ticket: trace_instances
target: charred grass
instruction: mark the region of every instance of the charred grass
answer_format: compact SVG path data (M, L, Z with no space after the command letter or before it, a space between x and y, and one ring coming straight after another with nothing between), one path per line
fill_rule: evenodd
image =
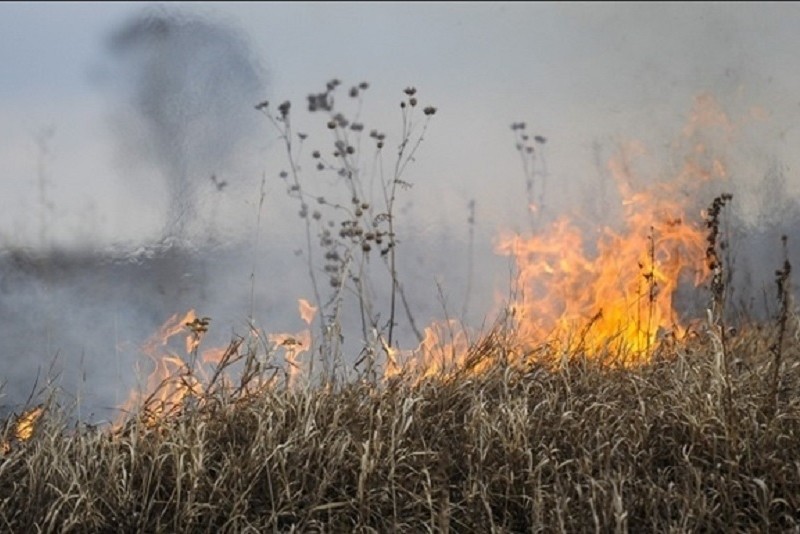
M727 339L727 372L720 365L718 352L704 333L662 348L651 364L625 370L575 356L556 368L535 363L537 354L525 355L501 336L490 336L473 348L470 360L494 362L478 374L467 366L446 376L418 381L406 376L379 383L369 381L287 388L249 373L245 387L210 387L176 412L153 419L144 411L116 429L77 426L56 406L49 404L28 440L14 439L15 420L4 422L6 449L0 461L0 530L10 532L639 532L719 532L798 531L800 523L800 346L792 328L782 350L779 385L774 385L774 329L749 329ZM509 358L531 362L507 366Z

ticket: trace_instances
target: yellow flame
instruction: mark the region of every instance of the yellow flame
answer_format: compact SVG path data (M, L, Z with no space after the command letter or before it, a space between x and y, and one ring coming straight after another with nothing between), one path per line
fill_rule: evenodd
M299 312L302 319L306 324L311 325L317 312L317 308L310 303L304 299L298 299Z
M689 148L682 165L670 180L664 181L637 173L637 163L648 155L642 143L626 143L609 162L608 167L619 190L623 224L617 229L606 226L598 227L590 248L586 246L586 233L567 217L558 218L543 234L523 236L506 234L499 239L496 250L515 259L522 294L511 304L522 341L532 345L549 344L557 349L555 353L600 355L614 353L626 363L645 362L659 343L660 333L670 332L681 335L685 330L673 306L673 298L680 284L688 279L699 284L708 274L705 265L706 232L699 212L689 211L689 202L704 182L726 178L727 170L700 135L701 131L718 130L727 141L736 131L737 127L710 95L699 95L684 132Z
M284 359L287 364L287 372L289 386L295 384L298 378L305 369L305 367L300 360L300 356L310 350L312 342L311 329L306 329L294 334L285 333L269 334L267 339L276 346L283 349L283 353ZM310 326L314 319L317 309L305 299L298 299L298 305L299 313L303 321Z
M24 442L30 440L33 436L37 424L44 412L44 407L40 405L26 411L17 418L13 426L12 437L19 442ZM12 445L11 441L3 440L0 443L0 454L8 454L12 449Z
M467 333L463 327L455 320L435 322L424 329L423 338L419 345L413 350L402 350L387 346L383 341L383 348L386 355L386 362L383 375L386 380L406 374L417 381L430 377L444 378L461 367L468 352L469 344Z
M681 336L685 330L672 302L679 286L685 282L701 283L708 275L705 263L706 232L701 215L690 202L703 184L728 177L727 165L715 154L708 132L730 141L740 127L709 94L698 95L678 145L684 157L670 177L642 173L641 164L649 155L643 143L626 142L607 164L618 190L620 225L585 228L566 216L555 220L543 232L532 235L500 234L495 251L513 258L519 278L519 292L507 304L522 353L550 354L562 360L564 355L619 355L627 365L647 361L665 333ZM456 371L480 372L492 362L473 361L467 332L456 321L441 321L426 327L421 343L411 351L389 346L378 336L386 357L383 377L387 379L408 374L418 380L428 377L450 377ZM207 318L198 319L192 309L184 317L173 316L142 348L157 365L146 386L150 396L159 400L165 408L182 403L202 387L202 374L188 371L185 361L165 348L171 337L187 332L185 353L197 355L201 336L207 328ZM311 326L318 309L307 300L298 299L298 313L308 328L292 333L269 333L267 340L283 352L289 386L297 383L298 377L309 369L300 358L312 348ZM202 352L202 363L219 363L226 355L222 348ZM754 108L749 113L750 118L763 119L765 111ZM532 202L527 207L535 215L541 208ZM526 350L544 346L557 350L539 351ZM141 402L143 395L132 395L132 402ZM169 376L181 378L165 382Z
M17 421L14 430L14 436L21 441L27 441L32 437L35 426L44 411L43 406L37 406L22 414Z

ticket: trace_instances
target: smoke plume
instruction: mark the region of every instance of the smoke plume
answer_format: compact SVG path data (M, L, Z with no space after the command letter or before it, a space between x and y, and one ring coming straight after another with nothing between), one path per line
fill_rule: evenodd
M223 190L227 184L226 171L234 165L237 154L256 137L258 117L253 112L253 104L263 98L265 85L263 69L251 53L245 39L234 29L218 23L184 14L158 10L133 19L114 32L108 42L127 112L119 131L125 152L136 146L139 156L157 168L166 181L169 200L164 236L183 237L196 218L198 190L203 186Z

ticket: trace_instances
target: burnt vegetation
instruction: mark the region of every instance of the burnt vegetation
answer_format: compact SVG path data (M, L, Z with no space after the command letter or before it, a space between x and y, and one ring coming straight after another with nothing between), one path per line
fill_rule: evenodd
M169 404L155 390L117 425L96 427L75 419L69 409L42 392L43 401L2 422L0 444L0 531L17 532L736 532L800 531L800 332L792 298L788 239L783 240L784 263L774 272L773 319L732 325L724 310L730 282L721 218L731 195L715 197L707 212L707 320L695 322L681 339L665 336L645 363L630 367L612 354L560 353L551 345L530 346L516 337L513 317L502 317L492 329L473 340L459 363L425 377L415 366L388 378L380 369L394 354L397 324L404 320L421 337L412 319L395 257L402 244L395 218L396 198L412 185L405 176L437 108L422 104L416 88L405 88L400 106L403 125L399 141L360 122L360 100L369 84L354 85L340 97L356 103L356 111L346 115L335 96L341 82L334 80L306 100L310 113L321 113L333 146L302 151L314 136L294 130L291 103L260 103L255 107L273 125L286 150L289 165L278 173L306 231L303 253L319 311L306 380L291 382L279 349L256 331L232 341L213 370L200 378L196 363L200 342L212 323L205 317L184 325L196 343L184 367L161 383L161 389L188 383L188 395ZM533 156L544 147L546 138L527 134L524 122L512 125L524 167L528 203L544 207L544 171L535 170ZM357 358L343 354L342 313L354 308L366 346ZM308 172L337 178L344 192L338 199L315 192ZM382 154L391 147L394 162L383 171ZM641 275L650 283L653 268Z

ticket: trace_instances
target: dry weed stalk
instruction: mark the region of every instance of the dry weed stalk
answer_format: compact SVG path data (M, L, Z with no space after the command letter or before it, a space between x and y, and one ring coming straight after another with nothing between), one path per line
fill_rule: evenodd
M788 258L788 236L782 235L782 245L784 260L782 268L775 271L775 280L777 288L777 298L779 305L778 313L776 319L778 331L776 341L769 347L773 355L772 398L773 402L772 413L777 412L779 397L781 368L783 363L783 352L784 340L786 335L791 305L791 293L790 286L791 264Z
M733 408L732 387L725 320L726 280L727 275L721 252L727 247L727 243L720 234L721 216L726 204L731 201L733 195L725 193L719 196L715 197L705 216L706 225L709 230L706 258L707 266L712 275L710 283L711 302L708 310L708 320L709 332L715 347L715 364L718 371L719 380L715 384L722 384L724 388L725 411L731 431L735 431Z
M359 307L362 339L368 343L358 364L365 363L364 374L377 377L375 355L382 347L394 347L398 308L402 304L410 328L422 339L399 277L397 262L396 204L400 190L412 187L403 177L424 139L430 119L437 111L434 106L421 107L416 88L405 88L401 107L402 128L393 170L387 174L384 165L384 149L388 136L373 128L366 137L366 126L361 120L362 98L369 85L365 81L349 89L348 97L357 104L354 112L345 114L335 98L341 82L335 79L327 83L325 90L308 96L308 112L323 113L326 127L332 138L331 157L322 149L314 149L309 156L316 171L334 176L340 191L332 191L329 196L312 192L303 182L302 148L309 135L298 132L299 145L294 145L290 117L291 104L287 101L278 107L278 113L272 113L266 101L256 106L278 131L289 161L289 172L281 171L280 177L287 181L287 193L300 204L299 216L305 221L307 265L316 305L323 312L319 314L322 339L317 352L322 356L324 380L333 381L337 369L343 368L341 322L345 297L354 296ZM378 275L371 270L370 258L378 254L388 276L388 309L383 316L379 307L380 291L374 286ZM323 272L332 291L326 299L317 278L312 230L317 234L319 251L324 257ZM366 166L368 150L361 145L374 142L371 167ZM377 182L380 189L379 198L373 198L373 185Z

